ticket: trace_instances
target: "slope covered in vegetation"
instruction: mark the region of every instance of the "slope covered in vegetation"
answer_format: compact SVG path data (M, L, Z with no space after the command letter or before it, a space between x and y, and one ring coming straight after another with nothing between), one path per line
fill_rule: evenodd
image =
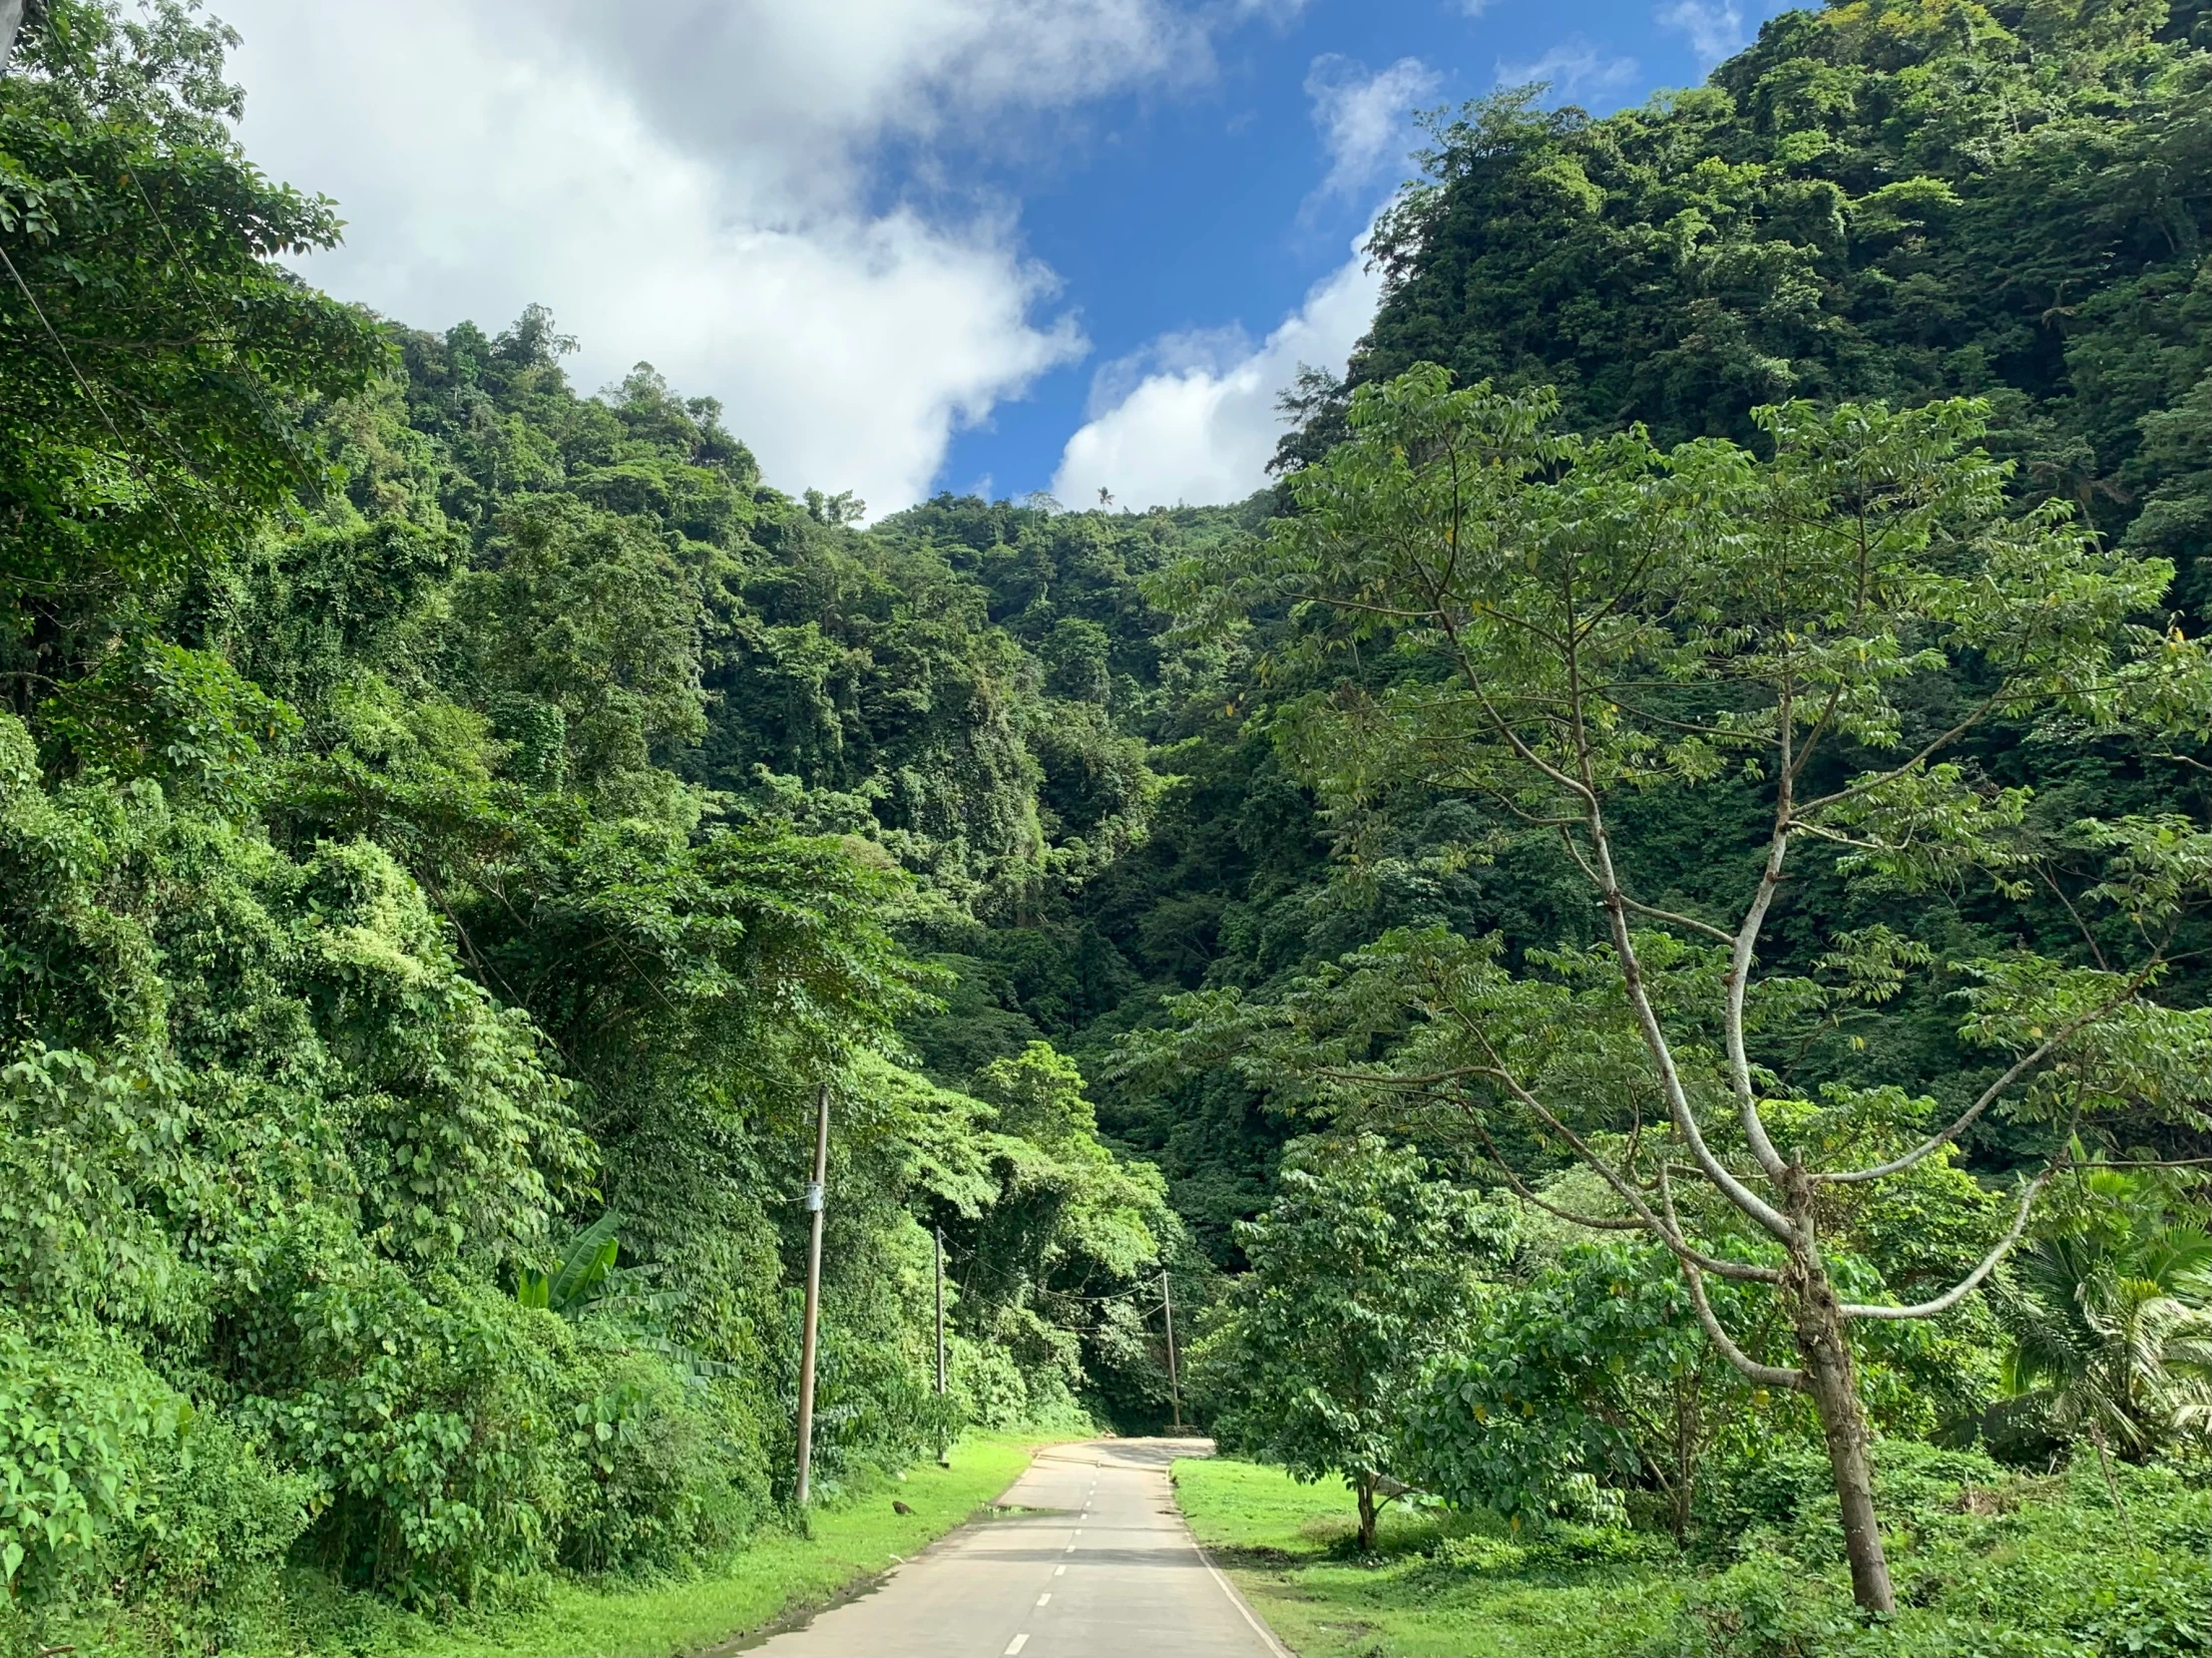
M1414 397L1422 362L1533 400L1561 432L1649 431L1656 477L1726 438L1773 462L1759 404L1982 397L1915 452L1932 497L1979 513L1975 557L2016 532L2078 561L2105 665L2148 637L2192 648L2212 618L2212 22L2200 4L1842 4L1780 17L1706 86L1599 120L1508 95L1438 125L1428 173L1381 225L1386 300L1347 377L1298 387L1280 486L1239 505L1120 515L943 497L874 522L850 498L774 489L716 407L640 368L586 396L551 315L427 335L328 300L275 262L337 235L329 207L259 177L237 149L221 32L187 13L55 0L0 91L0 1548L9 1643L279 1645L302 1595L489 1604L534 1577L678 1571L770 1522L789 1491L809 1110L827 1081L835 1112L817 1477L914 1454L963 1422L1158 1422L1167 1403L1154 1286L1209 1318L1208 1414L1254 1450L1378 1489L1378 1460L1511 1527L1641 1528L1692 1554L1750 1586L1842 1554L1805 1487L1822 1430L1803 1400L1743 1381L1712 1348L1667 1249L1588 1239L1510 1194L1474 1118L1388 1086L1420 1045L1407 939L1471 940L1574 1003L1599 1134L1641 1063L1592 985L1612 946L1569 845L1353 714L1452 682L1434 641L1357 633L1301 589L1204 616L1328 505L1366 512L1353 400ZM1970 853L1914 889L1870 887L1832 857L1795 865L1758 952L1781 997L1747 1063L1840 1144L1948 1121L2005 1069L1986 963L2033 957L2078 989L2158 933L2126 1078L2096 1073L2088 1106L1981 1113L1909 1188L1822 1214L1851 1296L1931 1294L2001 1231L1999 1185L2059 1155L2072 1182L1983 1294L1860 1355L1860 1392L1897 1464L1967 1470L1913 1514L2074 1455L2080 1524L2112 1527L2202 1465L2206 989L2203 707L1994 708L1956 745ZM1650 908L1707 927L1757 883L1769 777L1684 767L1619 802L1621 869ZM1987 688L1989 639L1899 672L1899 729L1932 730ZM2149 1593L2035 1637L2193 1652L2205 1637ZM1613 1201L1555 1134L1504 1147L1543 1201L1581 1214ZM1372 1377L1356 1470L1299 1423L1309 1383ZM953 1289L952 1398L932 1393L931 1230L943 1228ZM1388 1352L1302 1352L1370 1297ZM1747 1652L1766 1636L1720 1599L1682 1635ZM1727 1285L1713 1299L1769 1361L1788 1333ZM2082 822L2162 824L2117 872ZM1685 998L1717 981L1692 940L1674 956ZM2086 1604L2134 1593L2068 1558ZM2019 807L2001 845L1965 796ZM1339 1258L1370 1233L1398 1262Z
M336 304L268 262L336 235L329 208L259 178L235 148L220 31L171 6L138 18L65 2L30 31L0 93L8 283L0 470L0 1422L6 1645L101 1628L126 1647L282 1644L293 1568L434 1609L552 1570L655 1572L713 1555L774 1515L788 1491L812 1099L826 1082L835 1114L816 1476L916 1454L965 1422L1065 1421L1155 1395L1145 1282L1179 1231L1154 1172L1106 1150L1076 1068L1045 1045L1001 1040L933 1082L898 1036L951 981L927 953L1112 856L1154 784L1137 745L1105 724L1091 633L1026 636L993 621L981 586L929 539L861 536L847 503L777 494L707 401L680 399L647 368L598 399L569 385L549 317L422 336ZM930 1228L943 1227L953 1283L952 1397L933 1394Z

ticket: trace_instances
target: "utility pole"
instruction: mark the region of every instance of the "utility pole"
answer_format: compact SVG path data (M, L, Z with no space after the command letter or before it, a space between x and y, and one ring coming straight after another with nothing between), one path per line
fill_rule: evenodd
M935 1227L935 1344L936 1395L942 1402L947 1390L946 1345L944 1327L944 1260L942 1226ZM949 1465L949 1452L941 1411L939 1430L939 1465Z
M805 1204L812 1217L804 1303L797 1427L796 1502L802 1509L809 1500L812 1417L813 1413L821 1257L822 1253L829 1123L829 1092L826 1081L818 1085L816 1137L813 1177L806 1191Z
M1178 1433L1183 1426L1180 1413L1177 1362L1172 1314L1171 1286L1167 1269L1163 1267L1161 1275L1173 1422L1173 1427Z

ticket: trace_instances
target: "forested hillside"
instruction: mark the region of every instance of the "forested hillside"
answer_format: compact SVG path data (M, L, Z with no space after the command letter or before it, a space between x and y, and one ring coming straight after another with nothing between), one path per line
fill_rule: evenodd
M2212 15L2202 6L1850 2L1782 16L1704 86L1599 120L1512 92L1433 123L1434 149L1375 236L1386 298L1349 370L1291 387L1278 484L1241 503L1129 514L945 496L868 522L864 503L767 479L720 407L641 364L617 386L576 386L556 316L425 333L318 293L283 262L339 236L336 207L257 173L238 146L222 29L184 9L52 0L0 85L0 1648L270 1650L349 1642L375 1605L490 1606L541 1578L694 1570L786 1513L815 1088L833 1111L815 1478L911 1459L966 1424L1152 1428L1168 1409L1157 1284L1204 1330L1199 1405L1229 1444L1355 1486L1363 1547L1395 1483L1600 1563L1660 1537L1684 1582L1681 1651L1843 1651L1868 1601L1842 1433L1927 1621L1872 1649L2200 1652L2212 1333L2201 1163L2212 1154ZM2035 1507L2042 1589L1985 1567L2021 1504ZM933 1393L932 1231L951 1279L951 1394ZM1804 1167L1839 1181L1771 1227L1732 1182L1794 1192ZM1620 622L1597 680L1533 646ZM1803 1309L1858 1308L1856 1348ZM1927 1321L1888 1318L1980 1270Z
M664 1571L726 1549L787 1498L813 1093L826 1082L834 1116L816 1488L858 1463L912 1457L955 1427L1163 1410L1152 1285L1181 1232L1152 1170L1107 1151L1075 1066L1019 1030L933 1013L990 920L1045 908L1131 842L1157 781L1113 717L1160 675L1142 629L1103 630L1137 567L1221 514L1059 530L1018 559L972 551L920 514L898 534L861 535L850 501L778 494L708 400L683 400L646 366L602 397L572 387L551 317L423 335L324 298L270 261L337 235L330 207L260 178L236 151L221 31L171 7L143 19L64 3L28 34L3 90L6 375L0 385L0 1210L8 1237L0 1349L7 1645L88 1612L125 1648L287 1643L287 1561L414 1604L466 1602L536 1571ZM929 1286L938 1225L952 1277L952 1397L934 1397Z

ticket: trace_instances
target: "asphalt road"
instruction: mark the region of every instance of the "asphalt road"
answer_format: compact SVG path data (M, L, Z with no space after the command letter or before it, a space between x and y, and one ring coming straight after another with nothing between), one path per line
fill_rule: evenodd
M1166 1473L1173 1458L1207 1452L1203 1440L1105 1440L1048 1449L1000 1500L1016 1511L956 1530L886 1577L877 1588L745 1650L769 1658L1287 1658L1195 1545L1173 1501Z

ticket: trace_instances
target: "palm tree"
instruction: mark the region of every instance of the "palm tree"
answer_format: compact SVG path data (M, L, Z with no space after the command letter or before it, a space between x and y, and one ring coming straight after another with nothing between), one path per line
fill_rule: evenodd
M2060 1439L2086 1439L2095 1450L2116 1509L2120 1504L2111 1457L2139 1458L2174 1438L2212 1436L2212 1243L2201 1225L2172 1220L2168 1188L2147 1175L2109 1168L2087 1171L2078 1194L2087 1201L2074 1224L2016 1253L1996 1288L1996 1312L2012 1338L2002 1364L2001 1385L2009 1397L2039 1401L2047 1427Z

